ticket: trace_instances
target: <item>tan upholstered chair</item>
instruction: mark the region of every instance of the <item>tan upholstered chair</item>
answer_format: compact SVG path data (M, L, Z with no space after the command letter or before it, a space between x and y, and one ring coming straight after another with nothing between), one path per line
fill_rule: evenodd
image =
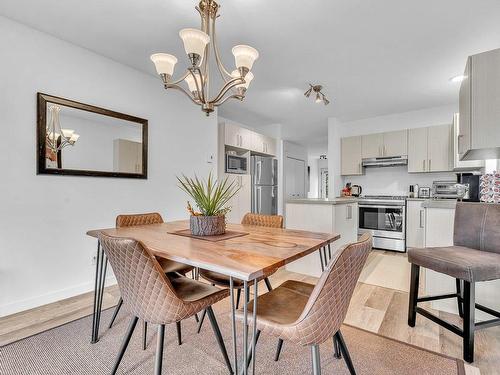
M136 214L118 215L116 219L116 228L135 226L142 225L160 224L164 222L162 216L158 213L145 213L143 214ZM184 275L193 269L193 267L163 258L157 258L157 259L164 272L168 274L177 273ZM111 328L123 304L123 299L120 298L109 324L109 328ZM147 327L147 323L143 323L143 349L146 349ZM179 345L182 343L180 322L178 322L177 327L178 341Z
M155 365L155 374L161 374L165 327L168 324L179 322L201 311L206 309L229 372L232 373L232 369L220 331L211 306L215 303L227 297L229 293L227 289L221 289L180 275L170 278L166 275L157 260L144 245L132 239L111 237L102 234L98 237L116 276L125 307L132 315L132 319L113 368L112 374L116 373L139 318L150 323L159 324Z
M265 215L248 213L244 215L241 224L244 225L249 225L273 228L283 228L283 216L279 215ZM214 285L226 288L229 288L230 284L229 277L223 274L217 272L205 270L200 270L200 276ZM237 307L238 309L241 295L241 291L243 287L243 281L234 278L233 283L234 289L237 289L236 309ZM264 277L264 281L268 290L272 290L272 287L268 277ZM205 313L203 313L198 326L198 333L200 332L205 315ZM248 301L248 296L245 297Z
M408 320L409 326L414 327L416 322L416 314L418 313L426 317L463 338L463 357L466 362L474 362L474 332L479 329L500 325L500 313L482 305L475 303L475 283L500 279L500 204L474 203L459 202L456 206L454 227L453 246L426 248L414 248L408 250L408 260L412 265ZM455 278L456 284L456 293L427 297L418 297L419 278L420 266ZM457 297L459 315L463 318L463 329L454 326L417 305L420 302ZM497 318L481 322L475 323L475 308Z
M313 374L320 374L321 370L320 362L319 345L329 339L337 340L351 374L355 373L347 347L340 331L341 325L345 318L353 292L368 255L372 248L372 237L368 234L364 234L358 242L347 245L338 251L337 255L331 259L321 276L316 286L302 282L289 280L273 290L257 298L257 334L266 333L305 346L311 346L313 369ZM247 304L249 312L253 311L253 300ZM237 315L239 319L243 319L243 313L240 309Z

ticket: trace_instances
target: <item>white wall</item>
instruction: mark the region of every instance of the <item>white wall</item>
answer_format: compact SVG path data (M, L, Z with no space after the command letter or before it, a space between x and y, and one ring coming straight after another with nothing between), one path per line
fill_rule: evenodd
M363 186L363 194L407 194L409 184L419 184L423 186L430 186L434 180L456 178L455 173L437 173L407 174L407 167L369 168L365 168L364 176L340 176L340 138L344 137L398 130L437 125L452 124L453 114L458 111L457 104L401 113L341 123L336 119L329 119L328 129L329 143L328 153L329 165L329 173L334 179L330 196L338 196L343 185L349 181Z
M96 241L84 235L89 229L113 226L116 215L120 213L158 211L168 220L186 218L185 205L186 198L176 186L175 175L180 173L205 175L213 167L206 162L208 154L215 154L217 138L215 114L207 118L199 109L177 92L165 92L158 79L22 25L0 16L0 45L8 47L0 60L0 116L2 127L0 162L4 169L0 183L0 316L92 290L94 274L91 258L95 253ZM149 119L149 178L145 180L36 175L36 95L38 91L87 103Z

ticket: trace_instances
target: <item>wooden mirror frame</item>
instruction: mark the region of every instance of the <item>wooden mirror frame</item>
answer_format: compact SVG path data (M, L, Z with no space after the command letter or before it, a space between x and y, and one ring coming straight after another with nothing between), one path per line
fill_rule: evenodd
M107 177L128 178L147 179L148 138L148 120L129 115L98 107L62 98L41 93L37 93L37 174L65 175L82 176ZM119 119L142 124L142 173L132 173L70 169L46 168L46 132L47 110L47 103L51 103L99 114Z

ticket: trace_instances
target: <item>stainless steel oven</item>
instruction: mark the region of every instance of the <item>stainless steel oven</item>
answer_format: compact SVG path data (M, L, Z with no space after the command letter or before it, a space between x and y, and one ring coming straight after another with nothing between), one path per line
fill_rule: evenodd
M359 204L359 226L358 233L361 234L368 232L372 234L374 248L405 252L406 246L405 247L406 203L405 197L381 196L365 196L360 199Z

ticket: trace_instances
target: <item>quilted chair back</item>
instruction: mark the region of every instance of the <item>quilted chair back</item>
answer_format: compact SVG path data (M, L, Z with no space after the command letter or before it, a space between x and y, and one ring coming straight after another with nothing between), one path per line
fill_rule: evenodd
M140 225L159 224L164 222L161 215L158 213L147 213L143 214L118 215L116 219L116 228L124 227Z
M275 228L283 228L283 216L279 215L265 215L259 214L247 213L243 218L241 224L246 225L251 225L268 227Z
M489 252L500 253L500 204L458 202L456 206L454 228L454 245L466 247L473 249Z
M169 324L183 319L185 314L184 302L178 298L170 282L155 258L140 242L132 239L108 236L100 233L99 240L107 256L115 274L123 301L129 312L143 320L155 324Z
M298 320L296 334L297 342L303 345L311 345L320 344L333 337L339 329L345 318L356 283L372 248L372 237L367 232L356 243L352 243L339 250L338 255L330 261L314 289L303 312Z

